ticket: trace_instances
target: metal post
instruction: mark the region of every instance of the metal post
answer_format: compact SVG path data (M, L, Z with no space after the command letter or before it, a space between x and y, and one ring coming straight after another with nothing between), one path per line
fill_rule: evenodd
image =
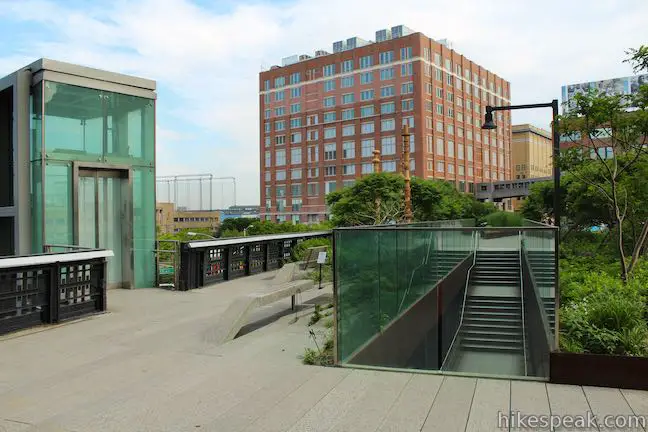
M373 161L373 169L374 173L380 173L380 150L374 148L373 152L374 156ZM375 217L374 224L380 224L381 222L380 213L381 199L378 194L375 199Z
M403 173L405 181L405 185L404 198L405 202L404 219L405 223L411 223L413 218L411 205L410 162L409 163L410 155L410 138L409 125L407 124L403 126L402 134L403 140L403 162L402 160Z
M554 224L557 228L554 241L555 267L555 294L555 318L554 331L555 343L556 349L558 346L559 322L560 290L559 289L559 248L561 229L560 216L560 169L559 165L560 151L560 133L558 121L558 100L554 99L552 103L553 119L552 123L553 141L553 164L554 186L554 207L553 212L554 220Z

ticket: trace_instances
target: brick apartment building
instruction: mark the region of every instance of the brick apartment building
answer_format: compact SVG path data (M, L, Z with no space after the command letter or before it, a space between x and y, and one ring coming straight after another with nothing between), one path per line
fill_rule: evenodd
M496 112L497 130L481 130L485 105L510 105L510 83L456 52L447 41L436 41L402 26L376 32L376 41L366 41L356 37L334 43L333 52L316 51L314 57L303 55L284 58L282 64L260 73L260 149L261 217L268 220L308 223L326 219L325 194L351 184L359 177L372 171L373 149L381 150L382 171L400 171L402 153L401 125L409 124L412 135L410 165L414 176L451 181L460 191L473 192L475 182L511 179L510 149L511 137L510 113Z

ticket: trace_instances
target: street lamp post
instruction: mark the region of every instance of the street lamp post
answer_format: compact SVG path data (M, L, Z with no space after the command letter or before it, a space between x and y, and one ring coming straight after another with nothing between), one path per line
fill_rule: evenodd
M410 167L410 138L409 125L405 124L402 129L403 145L403 155L402 166L405 183L404 196L405 205L404 212L404 217L405 223L411 223L413 218L411 203L411 190Z
M554 99L549 103L528 104L520 105L498 106L486 106L485 119L482 129L491 130L498 128L493 119L493 112L498 111L539 108L545 108L552 107L552 122L553 161L554 198L553 209L553 222L557 229L556 237L554 241L554 248L555 284L555 339L557 344L558 338L558 313L560 301L559 298L559 252L560 230L560 170L558 161L560 156L560 134L558 124L558 100Z

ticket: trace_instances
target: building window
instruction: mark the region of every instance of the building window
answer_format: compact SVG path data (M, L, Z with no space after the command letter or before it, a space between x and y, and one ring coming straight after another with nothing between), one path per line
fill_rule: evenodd
M413 75L413 65L410 61L410 63L402 64L401 67L401 75L402 77L409 76Z
M390 114L395 113L395 103L393 102L388 102L390 103L385 103L381 104L381 114Z
M396 170L396 161L383 161L382 164L382 170L385 172L395 172Z
M428 129L432 129L432 117L426 117L426 128Z
M290 109L291 114L295 114L301 112L301 104L299 103L292 103Z
M301 76L299 72L295 72L290 75L290 84L296 84L300 82L301 80Z
M291 98L297 98L301 97L302 89L302 87L298 87L296 88L292 88L291 91Z
M335 191L336 189L337 182L335 181L326 181L325 184L325 194L327 194Z
M457 135L458 137L462 137L464 136L464 132L463 128L457 128Z
M365 134L374 133L374 122L369 122L367 123L362 123L361 126L361 134Z
M432 112L432 105L433 107L432 101L427 100L426 102L425 100L425 110L429 112Z
M448 124L447 127L447 133L450 134L454 134L454 125L450 124Z
M342 110L342 120L350 120L354 118L354 109L352 108L348 109L346 109Z
M458 173L460 176L464 176L465 174L465 167L462 165L458 165Z
M266 136L264 139L264 143L265 147L270 147L271 143L271 139L270 136Z
M369 157L373 156L374 146L374 140L372 139L366 139L361 141L361 157Z
M286 179L286 171L284 170L279 170L275 172L276 181L285 181Z
M453 82L452 75L448 74L446 74L446 82L448 86L452 86Z
M368 90L361 91L360 96L361 94L361 101L364 101L373 100L374 96L374 90L372 89Z
M362 117L366 117L374 115L374 106L372 105L367 105L369 106L365 106L361 107L360 112L360 116Z
M291 149L291 164L301 164L302 162L302 152L301 148L294 148L296 149Z
M297 180L302 178L302 169L292 169L291 172L291 179L293 180ZM293 194L294 196L294 193Z
M389 68L385 68L380 70L380 80L382 81L389 80L393 79L394 75L394 69L395 68L391 67Z
M275 109L275 116L281 116L285 115L285 108L283 107L278 107L276 108Z
M295 132L291 134L291 143L295 144L303 142L302 141L302 133L300 132Z
M336 112L334 111L330 111L332 112L327 112L323 114L323 122L326 123L332 122L336 121Z
M270 182L271 180L271 175L270 171L265 171L265 180L266 182Z
M473 167L469 167L467 168L468 176L473 176L474 174L474 172Z
M412 58L412 47L402 47L400 50L400 59L403 60L409 59Z
M395 130L395 120L393 119L383 119L381 122L381 131L391 131Z
M413 116L409 116L407 117L403 117L402 120L402 126L407 125L411 128L414 128L415 126L414 118Z
M335 79L331 79L333 80L328 80L323 83L324 85L324 91L327 92L334 91L335 89Z
M436 104L436 113L440 115L443 115L444 113L444 109L442 104Z
M332 128L325 128L324 131L324 139L331 139L336 137L336 128L334 127Z
M454 164L452 163L448 163L448 173L450 174L454 174L455 170L454 169Z
M300 211L302 206L302 200L300 199L293 199L292 202L292 211ZM292 218L293 222L299 223L300 219L300 215L292 215Z
M274 82L274 86L275 88L279 88L285 86L285 77L281 76L283 77L279 77L275 78Z
M343 175L354 175L355 173L355 165L353 164L349 164L347 165L343 165Z
M301 127L301 117L296 117L298 118L291 118L290 121L290 127L293 128L297 128Z
M283 101L285 97L285 95L284 91L277 91L279 92L275 92L275 101L280 102L278 101Z
M318 196L319 194L319 184L317 183L308 183L307 192L308 192L308 196Z
M472 162L473 160L473 146L469 145L468 147L467 145L467 160ZM470 175L472 175L471 173Z
M372 163L363 163L361 166L361 173L364 174L368 174L373 173L373 167Z
M265 161L264 165L266 168L272 166L271 159L271 153L270 151L266 151L264 157L265 155Z
M450 157L454 157L455 155L454 141L448 141L447 144L447 156Z
M269 109L265 109L264 112L264 117L265 119L269 119L270 118L272 114L270 113L273 112Z
M318 162L319 160L319 150L317 146L309 146L308 149L308 163Z
M265 80L264 83L264 90L267 91L270 89L270 80Z
M440 172L444 172L444 162L440 161L438 161L437 164L437 171Z
M354 93L348 93L342 95L342 104L349 104L354 102Z
M341 78L341 88L346 88L353 87L354 83L354 76L349 76Z
M335 106L335 96L331 96L323 99L323 106L326 108Z
M284 166L286 163L286 154L285 150L277 150L275 153L275 162L276 166Z
M346 60L342 62L342 72L344 73L353 71L354 67L353 60Z
M266 133L269 133L271 130L271 123L269 122L265 122L264 125L264 129Z
M458 155L458 159L463 160L464 158L464 148L463 144L458 144L457 147Z
M309 168L308 171L308 178L318 178L319 176L319 168Z
M355 133L355 125L351 124L347 125L344 125L342 128L342 136L353 136Z
M275 144L278 145L284 145L286 141L286 136L284 135L277 135L279 136L275 136Z
M484 165L489 165L490 163L490 153L488 150L484 150L483 155L483 161Z
M318 115L316 114L312 115L307 116L307 126L316 125L318 124Z
M319 139L318 129L312 129L307 132L307 141L315 141Z
M349 179L347 180L343 180L343 188L350 187L354 185L355 183L355 179Z
M443 74L441 70L439 69L435 69L435 79L438 81L442 81Z
M324 147L324 160L335 160L336 158L336 146L335 142L330 144L326 144Z
M414 100L412 99L406 99L408 100L403 100L401 101L402 107L402 112L411 111L414 109Z
M393 51L387 51L379 53L379 62L380 64L384 64L391 63L393 60Z
M301 185L297 184L298 185L292 185L291 188L291 196L293 197L297 197L301 196L302 191L301 189ZM300 174L300 179L301 177L301 170L297 170ZM297 171L295 170L294 170L292 171Z
M365 84L369 84L373 82L373 72L365 72L360 75L360 83L364 85Z
M395 154L396 150L396 141L395 137L391 136L393 137L383 137L381 141L382 151L381 149L381 154L384 155L391 155Z
M323 76L331 76L335 74L335 64L328 64L330 65L325 65L323 68Z
M325 169L325 176L335 176L336 174L336 166L334 165L330 166L326 166Z
M444 155L444 143L442 138L437 138L436 141L436 155Z
M395 95L394 86L392 85L388 86L381 87L381 97L391 97Z
M428 135L426 136L427 152L431 154L433 153L433 137L432 135Z
M448 108L448 112L447 113L448 117L453 118L454 118L454 109L452 108Z
M351 159L355 157L355 142L351 141L347 141L349 142L343 142L343 150L342 148L343 154L343 159Z
M371 56L364 56L360 58L360 68L362 69L367 68L373 66L373 57Z
M410 94L414 92L414 83L412 82L409 82L401 84L401 94Z

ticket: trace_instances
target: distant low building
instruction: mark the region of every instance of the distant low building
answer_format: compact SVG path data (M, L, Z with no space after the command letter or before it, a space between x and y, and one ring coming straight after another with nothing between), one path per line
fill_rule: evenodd
M248 205L250 206L236 205L235 206L231 206L227 209L220 210L220 220L222 221L226 219L235 218L260 218L260 206Z
M176 233L183 230L188 230L200 228L207 228L213 232L217 231L220 224L220 210L214 210L209 211L203 210L192 211L181 208L176 208L174 203L156 203L156 222L160 229L161 233Z

